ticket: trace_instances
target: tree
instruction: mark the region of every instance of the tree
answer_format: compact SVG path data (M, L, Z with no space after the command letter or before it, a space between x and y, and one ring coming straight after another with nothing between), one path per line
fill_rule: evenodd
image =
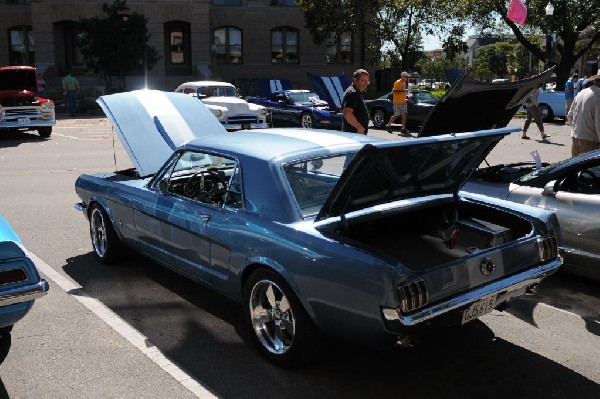
M510 29L518 41L522 45L535 57L542 60L546 59L545 41L540 41L532 38L545 35L548 30L547 18L544 11L549 0L527 0L527 18L523 26L519 26L507 18L509 0L447 0L433 5L440 12L446 12L449 19L458 19L478 27L483 31L494 25L495 21L499 20ZM600 30L595 28L600 21L600 0L553 0L554 14L551 19L550 32L556 32L558 40L555 46L559 56L555 57L556 65L557 82L560 88L567 79L576 61L600 40ZM579 40L584 30L593 32L584 43Z
M321 44L331 36L336 38L343 33L349 32L360 36L361 59L359 64L363 67L366 63L366 48L373 56L371 62L377 64L385 53L393 66L411 69L419 58L423 31L437 17L430 6L436 0L296 0L297 5L303 13L305 18L305 25L309 30L315 44Z
M126 1L120 0L115 0L112 5L103 4L102 9L106 17L102 18L98 17L84 18L79 20L81 33L78 38L78 45L87 68L101 75L104 79L107 92L112 92L112 78L117 77L117 91L125 91L125 76L138 72L152 69L158 60L157 50L147 44L150 37L147 30L147 18L139 13L125 14L127 10Z
M529 76L529 54L521 44L514 42L497 42L478 49L477 55L473 62L473 67L475 74L481 79L488 78L493 75L498 76L515 75L521 78Z
M446 81L446 76L445 71L448 69L464 69L466 66L466 59L457 57L452 60L446 57L432 57L424 55L415 65L420 72L422 77L434 78L437 81Z

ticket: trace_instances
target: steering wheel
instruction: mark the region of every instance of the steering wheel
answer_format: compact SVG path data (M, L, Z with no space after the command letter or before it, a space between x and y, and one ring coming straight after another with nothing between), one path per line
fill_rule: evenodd
M577 186L578 192L583 193L596 193L600 192L600 181L596 175L590 170L586 169L579 172L577 176Z
M183 189L184 195L191 198L195 198L208 203L216 203L215 197L217 198L225 193L227 188L227 182L219 173L213 170L203 170L195 173L185 182ZM200 181L198 187L200 191L198 192L194 184L193 183L197 176L200 176Z

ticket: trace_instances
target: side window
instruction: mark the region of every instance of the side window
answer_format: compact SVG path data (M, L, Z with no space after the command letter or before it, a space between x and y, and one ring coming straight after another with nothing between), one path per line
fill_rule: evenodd
M31 26L17 26L9 29L8 33L9 47L9 65L35 65L34 38Z
M241 64L243 59L242 56L243 52L242 39L242 30L235 27L221 27L214 30L213 35L213 44L211 48L217 63Z
M215 154L192 151L181 152L180 155L157 182L157 188L161 191L186 198L217 207L226 207L242 208L241 178L239 180L239 169L236 160Z
M191 74L191 31L190 24L184 21L170 21L164 23L163 27L164 31L164 50L165 70L167 75L187 75Z
M346 32L337 37L331 34L327 41L327 64L348 64L352 63L352 37L351 33Z
M281 63L290 64L297 64L299 61L298 42L299 32L297 29L289 27L279 27L271 30L271 43L272 63L275 64Z
M236 209L243 209L244 205L242 193L242 185L241 172L238 164L237 165L230 180L225 197L225 207Z

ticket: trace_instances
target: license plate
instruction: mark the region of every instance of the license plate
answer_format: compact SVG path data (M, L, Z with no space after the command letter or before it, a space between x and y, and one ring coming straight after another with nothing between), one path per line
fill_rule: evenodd
M251 124L242 124L241 127L243 129L249 129L251 128Z
M492 311L494 309L496 302L496 294L483 298L477 301L470 305L468 309L463 312L462 325Z
M18 118L18 123L21 124L25 124L30 123L30 119L28 118Z

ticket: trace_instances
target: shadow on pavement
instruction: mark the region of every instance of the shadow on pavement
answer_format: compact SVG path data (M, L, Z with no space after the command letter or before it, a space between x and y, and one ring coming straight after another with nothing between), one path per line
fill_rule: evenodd
M144 258L133 255L125 263L109 267L98 263L91 253L69 259L63 270L80 284L88 295L98 299L143 334L167 356L189 374L217 395L224 398L281 398L405 398L412 397L435 398L597 398L598 385L558 363L499 338L483 323L478 321L426 337L419 346L376 352L340 342L331 343L327 351L313 364L301 369L288 370L280 369L263 360L252 346L243 325L240 305L162 267Z

